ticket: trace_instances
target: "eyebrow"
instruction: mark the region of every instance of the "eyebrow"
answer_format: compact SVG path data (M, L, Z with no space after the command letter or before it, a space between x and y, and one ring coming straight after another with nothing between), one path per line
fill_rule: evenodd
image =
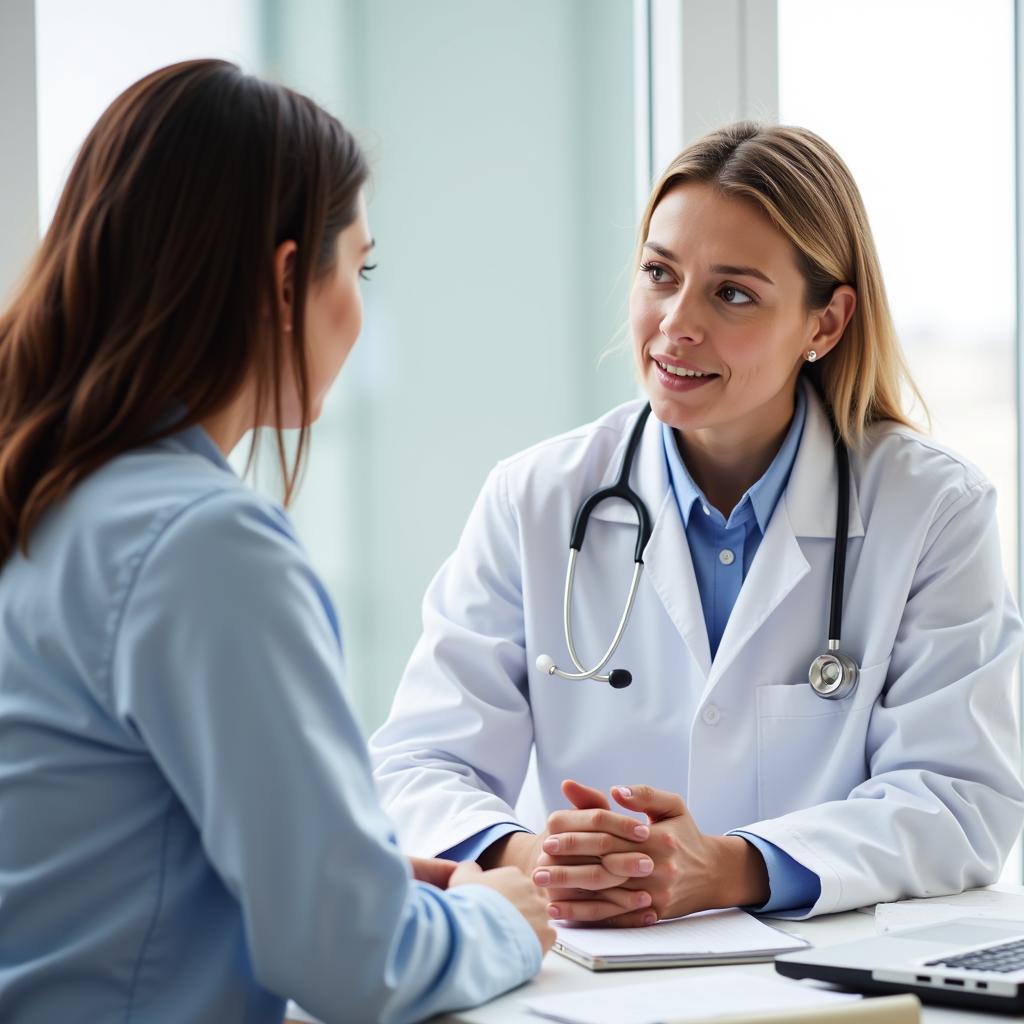
M368 243L363 246L362 253L368 253L375 247L376 243L376 239L371 239Z
M774 286L774 282L762 271L754 267L722 264L717 264L710 267L712 273L725 274L733 276L750 276ZM671 261L676 261L677 257L673 252L660 245L649 241L644 243L644 247L650 249L657 254Z

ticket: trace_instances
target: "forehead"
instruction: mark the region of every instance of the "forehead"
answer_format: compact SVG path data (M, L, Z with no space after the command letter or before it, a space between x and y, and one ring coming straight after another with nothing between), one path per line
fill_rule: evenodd
M714 186L703 183L688 183L674 187L662 198L651 217L647 240L673 252L681 259L694 258L702 262L752 265L762 268L787 264L795 268L794 252L790 242L752 201L724 194Z
M345 228L340 232L336 241L336 247L339 253L346 253L351 254L362 253L366 246L371 242L371 238L366 207L364 198L360 195L357 205L355 219Z

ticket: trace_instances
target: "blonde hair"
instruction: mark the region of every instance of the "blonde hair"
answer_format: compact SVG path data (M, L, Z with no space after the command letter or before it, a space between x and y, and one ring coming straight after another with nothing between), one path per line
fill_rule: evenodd
M696 141L674 159L655 185L642 218L635 267L639 265L654 209L669 191L685 182L712 183L724 194L753 201L792 243L807 287L807 308L824 309L837 286L848 284L857 292L857 307L838 344L821 360L802 367L826 402L839 432L846 444L857 447L869 425L884 419L914 427L903 407L903 387L925 408L921 394L913 381L896 336L872 234L858 188L842 159L824 140L804 128L741 122L722 127Z

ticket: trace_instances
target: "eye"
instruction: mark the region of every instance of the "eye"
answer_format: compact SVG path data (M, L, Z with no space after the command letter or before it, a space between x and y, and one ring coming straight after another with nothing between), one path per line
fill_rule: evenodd
M738 306L754 303L754 298L744 291L732 285L725 285L716 293L728 304Z
M359 275L365 282L370 280L369 274L377 269L377 264L370 265L368 264L362 267L359 272Z
M647 275L652 284L659 284L666 283L668 276L668 272L666 268L657 263L645 262L640 265L640 271Z

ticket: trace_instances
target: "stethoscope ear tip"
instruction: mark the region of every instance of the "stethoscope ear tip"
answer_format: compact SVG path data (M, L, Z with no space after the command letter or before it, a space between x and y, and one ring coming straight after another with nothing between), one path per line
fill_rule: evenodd
M547 655L540 655L536 660L535 665L538 671L547 675L554 674L555 664L552 658Z
M629 671L621 669L614 669L609 674L609 684L614 688L619 689L627 687L632 683L632 677Z

